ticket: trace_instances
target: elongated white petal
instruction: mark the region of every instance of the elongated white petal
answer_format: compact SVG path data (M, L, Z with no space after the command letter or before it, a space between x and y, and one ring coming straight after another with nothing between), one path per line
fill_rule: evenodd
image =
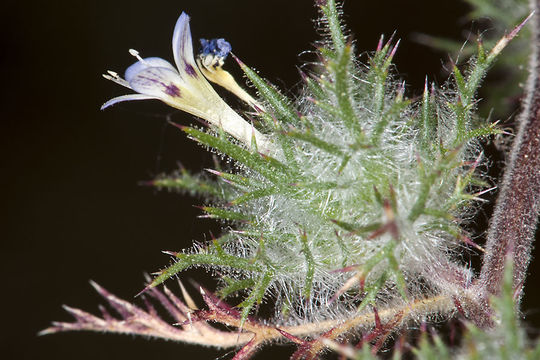
M172 47L175 63L180 73L184 72L191 76L196 77L200 74L194 60L192 40L189 23L189 17L186 13L182 12L175 26L172 43Z
M167 68L176 72L174 66L167 61L161 58L157 57L151 57L147 58L144 58L143 61L138 61L127 68L125 72L125 78L127 82L131 82L131 81L136 74L149 67Z
M120 102L138 100L143 100L156 99L156 97L142 94L132 94L128 95L125 95L116 97L111 99L106 102L101 106L100 110L104 110L104 109L113 105Z

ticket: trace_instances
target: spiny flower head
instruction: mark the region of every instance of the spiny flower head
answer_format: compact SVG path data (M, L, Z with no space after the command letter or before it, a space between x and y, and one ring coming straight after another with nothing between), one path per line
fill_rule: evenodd
M442 89L426 82L422 97L407 98L404 85L390 70L399 44L381 39L375 51L362 63L355 57L353 43L344 35L335 0L317 1L327 36L316 49L320 60L310 74L301 73L305 85L296 100L290 100L236 57L238 63L261 97L257 102L222 68L232 46L223 39L201 40L202 50L194 61L187 14L181 14L174 31L173 48L176 68L161 58L142 59L136 51L130 51L139 61L126 70L125 81L112 72L106 77L139 93L109 100L104 107L126 100L157 99L209 121L218 132L182 127L189 137L229 159L229 168L207 169L216 179L192 175L186 170L153 180L154 186L201 194L210 205L201 207L206 217L220 219L225 225L221 237L185 250L164 252L173 257L173 264L159 273L142 292L156 299L179 323L174 327L161 320L151 304L146 312L96 286L96 290L120 313L120 320L104 311L102 319L76 309L66 308L77 319L74 324L58 323L41 333L82 329L147 335L218 347L244 346L234 358L249 359L262 344L284 338L300 345L293 358L313 358L340 337L364 330L361 342L377 341L372 350L377 351L386 338L408 321L426 322L430 317L481 308L487 298L477 295L471 269L460 259L465 249L483 250L469 239L462 225L468 221L487 184L481 170L482 156L477 139L500 131L492 125L481 125L475 114L477 89L493 60L520 29L523 23L487 51L479 42L478 55L464 73L455 65L452 78ZM199 267L220 275L217 296L200 288L207 309L200 310L180 284L185 301L178 300L166 287L163 294L155 287L188 268ZM255 109L254 128L217 96L206 79L230 90ZM275 316L267 321L251 317L263 301L274 302ZM219 322L239 332L226 332L201 322ZM241 299L234 308L222 300L235 301Z
M422 97L417 102L405 97L405 84L394 79L391 68L398 44L381 42L365 64L355 58L353 46L343 34L334 2L320 5L329 35L317 48L321 61L312 74L304 75L305 88L295 101L290 100L238 59L239 65L260 94L260 102L253 100L222 67L231 47L224 39L202 40L202 51L194 62L186 14L182 14L175 29L173 46L178 72L159 58L141 59L126 72L126 80L131 88L141 93L132 98L155 97L173 106L202 117L240 140L240 144L220 135L191 128L182 128L191 138L233 160L234 165L228 172L211 170L218 178L217 183L185 173L156 179L156 186L198 191L208 197L211 205L202 207L208 217L235 224L233 230L226 226L223 236L205 245L174 253L174 264L159 273L149 287L153 287L188 267L203 267L221 273L222 297L240 294L244 300L239 304L244 320L265 299L273 298L277 323L349 316L371 304L388 304L440 292L458 294L470 284L471 272L456 255L471 243L461 226L471 214L470 205L480 196L470 192L486 184L476 170L482 159L475 138L497 132L494 127L474 125L475 92L493 56L482 49L475 64L464 75L455 67L455 84L446 85L450 92L427 83ZM254 129L219 98L204 77L236 93L255 109L260 131ZM462 288L447 286L458 281ZM255 147L249 134L255 134ZM193 94L184 98L184 91Z

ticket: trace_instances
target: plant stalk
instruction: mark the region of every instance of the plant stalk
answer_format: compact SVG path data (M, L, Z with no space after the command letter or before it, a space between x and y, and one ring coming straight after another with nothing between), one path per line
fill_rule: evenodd
M513 278L513 286L515 290L517 304L520 301L528 267L540 209L540 63L539 59L540 43L540 0L530 0L531 7L535 12L531 19L532 30L531 51L529 70L530 71L521 113L518 119L519 127L511 149L510 158L505 171L500 192L487 234L486 250L478 284L486 301L490 295L499 295L502 289L503 277L507 258L511 258L514 267Z

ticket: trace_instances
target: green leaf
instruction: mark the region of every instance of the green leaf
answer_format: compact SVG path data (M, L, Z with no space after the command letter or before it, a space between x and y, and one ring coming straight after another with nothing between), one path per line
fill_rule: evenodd
M381 276L372 283L366 287L364 293L364 297L357 309L358 312L360 312L368 305L374 302L377 295L384 286L388 278L388 273L384 272Z
M200 208L209 215L204 215L204 217L227 220L230 221L251 221L253 217L248 215L236 212L214 207L205 206Z
M399 264L395 256L393 251L386 252L389 265L392 273L395 277L399 292L403 299L408 300L406 282L403 274L399 267Z
M263 197L269 196L278 193L280 190L280 188L276 186L271 186L273 187L269 187L258 189L253 191L247 192L240 196L230 202L231 205L236 205L240 204L256 199Z
M421 161L418 165L421 178L420 188L418 192L418 196L408 216L409 221L414 222L420 215L424 213L424 209L429 198L431 189L436 180L442 175L444 171L457 165L453 163L459 152L459 147L442 156L432 169L426 172Z
M481 138L482 137L500 134L504 133L503 132L500 128L497 127L497 124L492 123L478 128L476 128L471 130L465 133L462 139L463 142L473 139Z
M331 221L343 229L350 232L358 235L374 231L380 228L381 227L381 223L379 223L379 222L363 226L360 226L346 222L333 219Z
M191 267L209 265L217 267L227 267L241 271L256 272L261 272L262 270L260 266L249 259L241 258L236 256L225 254L208 253L198 254L185 254L181 253L176 256L177 258L175 263L166 269L161 271L158 276L156 276L148 287L149 288L155 287L171 277L184 270Z
M317 137L310 132L301 132L297 130L293 129L286 132L286 135L307 142L324 151L330 154L335 155L341 157L345 156L342 150L339 146L325 141Z
M393 253L396 245L396 241L391 241L384 245L377 253L367 260L365 264L361 268L362 272L367 275L376 265L385 259L388 258L389 254Z
M328 28L333 45L336 51L339 52L346 46L346 40L341 28L341 22L339 18L339 13L337 9L335 0L327 0L322 6L321 4L321 9L327 22L327 28Z
M453 69L453 73L457 88L458 92L459 95L460 93L460 97L464 97L467 98L468 96L468 88L465 79L456 65L454 65Z
M289 100L278 91L271 85L270 85L263 79L256 74L257 73L243 63L239 62L241 68L249 79L257 89L262 97L270 104L276 115L281 123L300 124L300 118L296 111L289 105Z
M273 129L273 134L277 139L280 145L288 165L292 167L296 173L298 170L298 165L295 156L294 146L290 138L286 136L283 131L280 123L274 120L270 114L264 112L259 115L265 120L268 127Z
M315 268L314 258L310 249L306 233L304 231L300 237L302 242L304 257L305 255L306 269L307 269L306 274L306 279L305 279L303 292L305 297L309 299L311 294L311 292L313 285L313 279Z
M438 209L426 208L426 206L423 210L423 214L430 216L451 221L455 221L455 217L453 215L446 211Z
M341 113L338 108L332 103L328 102L325 100L320 100L312 99L313 104L322 110L330 117L341 117Z
M404 110L411 104L409 100L395 101L390 108L385 112L384 112L375 126L371 135L371 140L374 145L378 146L380 142L381 136L384 131L392 121L399 121L399 117Z
M203 178L199 175L191 175L187 170L183 169L181 171L165 176L160 176L148 183L159 189L166 189L170 191L186 192L193 196L196 195L207 197L223 198L225 194L223 189L213 181L208 180Z
M331 62L330 65L335 77L335 93L337 101L337 106L340 112L341 117L346 127L350 129L356 139L361 143L364 135L354 109L353 98L351 94L350 83L352 76L350 71L352 62L352 47L348 45L338 52L339 56L337 62Z
M315 99L320 101L325 100L328 98L328 94L326 93L321 85L316 79L308 77L309 76L304 76L305 81L308 89L315 98Z
M288 177L290 174L288 168L276 159L256 153L252 153L237 145L236 145L225 139L219 138L209 134L190 127L184 127L183 129L189 136L206 145L218 150L259 173L271 181L275 182L282 177Z
M347 246L347 245L337 231L335 231L336 241L337 242L341 252L341 253L342 260L341 265L344 269L347 265L347 261L349 256L350 251Z
M237 187L246 188L254 185L252 179L249 178L238 174L227 173L215 170L209 169L205 169L209 172L213 174L218 176L223 179L228 183L230 183L235 186Z
M428 150L430 149L429 145L438 141L437 131L438 125L438 120L437 115L435 110L434 97L433 91L430 95L430 92L428 86L427 78L425 83L422 101L421 116L421 122L419 126L421 130L421 145L424 150ZM429 151L425 151L425 153L429 154Z
M255 304L260 304L268 287L273 279L274 275L274 271L268 270L261 276L260 276L253 287L251 292L247 298L240 304L237 306L242 308L242 324L247 318L251 310Z
M246 289L251 288L255 285L255 281L252 279L235 280L224 276L223 280L228 284L223 287L219 289L216 293L220 298L225 298L235 293Z

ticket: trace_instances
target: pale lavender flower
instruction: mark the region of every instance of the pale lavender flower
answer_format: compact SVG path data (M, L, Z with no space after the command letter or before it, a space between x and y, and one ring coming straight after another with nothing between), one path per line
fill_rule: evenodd
M270 143L268 139L227 105L204 77L194 59L192 41L189 23L189 16L183 12L177 21L173 34L172 47L176 68L166 60L157 57L141 58L136 50L131 49L130 53L139 60L125 71L125 79L120 78L115 72L110 71L104 77L137 92L137 94L124 95L111 99L101 106L101 110L120 102L136 100L158 99L173 107L184 111L206 120L211 124L220 128L245 144L250 145L253 137L255 139L259 150L268 151Z

